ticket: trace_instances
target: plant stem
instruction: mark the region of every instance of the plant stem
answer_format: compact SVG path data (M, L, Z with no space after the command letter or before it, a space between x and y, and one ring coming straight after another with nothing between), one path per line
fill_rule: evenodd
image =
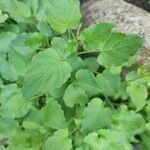
M146 73L148 74L145 74L141 76L135 78L127 81L125 81L121 84L127 84L133 81L144 78L150 76L150 73Z
M81 22L77 30L76 35L78 37L80 33L80 30L82 26L82 24Z
M113 105L108 98L109 97L105 97L106 102L107 101L114 111L115 111L115 109Z
M69 135L70 136L75 133L75 132L79 130L79 128L76 128L72 130Z
M77 52L78 55L87 54L91 53L100 52L99 50L94 50L96 51L87 51Z
M70 32L72 36L76 41L77 39L73 32L72 31L71 29Z

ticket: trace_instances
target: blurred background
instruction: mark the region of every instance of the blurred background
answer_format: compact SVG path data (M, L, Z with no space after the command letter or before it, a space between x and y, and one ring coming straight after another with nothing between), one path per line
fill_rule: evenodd
M150 12L150 0L124 0L131 3L146 10L149 12Z

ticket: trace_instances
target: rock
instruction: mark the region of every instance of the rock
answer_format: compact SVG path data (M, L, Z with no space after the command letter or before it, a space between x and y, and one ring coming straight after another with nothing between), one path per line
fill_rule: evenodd
M85 26L89 26L90 24L104 22L116 22L117 25L116 30L120 32L124 32L128 33L130 32L138 34L145 38L146 42L144 47L142 51L137 55L137 63L143 64L147 64L149 68L150 66L150 13L128 3L123 1L124 0L86 0L82 3L81 10L81 11L83 15L83 25Z

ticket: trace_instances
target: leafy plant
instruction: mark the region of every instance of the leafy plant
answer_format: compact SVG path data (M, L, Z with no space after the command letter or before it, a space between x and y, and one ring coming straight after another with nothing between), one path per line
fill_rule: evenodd
M24 0L20 1L16 0L1 0L0 3L0 81L0 143L0 149L13 150L73 150L123 150L132 150L135 143L140 143L142 150L149 150L150 126L150 98L149 100L150 74L144 64L138 68L127 73L124 72L124 68L129 68L135 61L135 57L137 53L143 46L144 42L143 38L137 35L133 34L118 33L113 30L116 25L109 23L104 23L92 25L84 29L81 29L81 18L79 0Z

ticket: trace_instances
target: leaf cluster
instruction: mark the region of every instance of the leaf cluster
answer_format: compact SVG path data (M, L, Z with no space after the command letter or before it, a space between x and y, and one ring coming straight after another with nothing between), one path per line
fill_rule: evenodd
M144 42L143 38L134 34L119 33L114 30L115 25L111 23L103 23L92 25L86 28L82 28L81 20L80 5L79 0L6 0L0 0L0 149L5 150L97 150L133 150L134 144L140 143L141 150L149 150L150 140L150 99L149 95L150 83L150 73L145 65L140 66L134 70L124 73L124 68L128 69L134 64L136 54L142 49Z

